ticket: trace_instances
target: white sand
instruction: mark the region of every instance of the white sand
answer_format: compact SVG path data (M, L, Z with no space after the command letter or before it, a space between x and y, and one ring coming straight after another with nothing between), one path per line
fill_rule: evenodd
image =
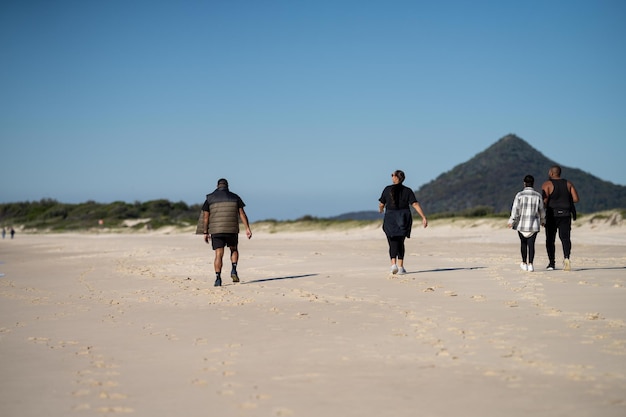
M543 231L538 240L534 274L519 270L519 244L515 233L491 222L453 222L433 222L427 230L415 228L413 238L407 241L406 276L388 277L387 243L379 227L344 231L277 233L259 232L241 243L240 284L231 285L226 261L224 287L213 288L212 252L200 237L187 233L18 235L0 242L0 399L0 417L42 417L126 414L141 416L395 416L626 416L626 234L622 225L585 224L573 230L572 272L547 271Z

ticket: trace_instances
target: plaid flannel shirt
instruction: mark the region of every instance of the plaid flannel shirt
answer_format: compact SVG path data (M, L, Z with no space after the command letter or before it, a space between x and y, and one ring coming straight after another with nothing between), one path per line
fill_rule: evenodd
M521 192L517 193L513 202L509 224L513 224L515 229L521 232L538 232L540 229L540 225L545 223L545 211L541 194L536 191L531 187L525 187Z

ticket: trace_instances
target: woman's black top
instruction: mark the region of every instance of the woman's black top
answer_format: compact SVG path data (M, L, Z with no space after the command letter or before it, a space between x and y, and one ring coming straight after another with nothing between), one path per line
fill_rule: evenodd
M410 208L413 203L417 202L414 192L410 188L400 184L386 186L378 200L385 205L385 214L383 224L383 230L388 237L405 237L410 238L412 223L412 214Z

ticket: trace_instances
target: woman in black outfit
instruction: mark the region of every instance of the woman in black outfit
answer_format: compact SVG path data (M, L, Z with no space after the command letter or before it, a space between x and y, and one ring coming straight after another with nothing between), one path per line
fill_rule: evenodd
M405 178L404 171L398 170L391 174L393 184L385 187L379 200L379 212L384 213L383 230L386 234L389 245L389 253L391 260L391 273L395 274L399 272L402 274L407 273L403 266L403 262L405 251L405 238L410 238L412 223L412 214L410 208L412 206L422 218L423 227L426 228L428 224L427 219L414 193L410 188L403 185Z

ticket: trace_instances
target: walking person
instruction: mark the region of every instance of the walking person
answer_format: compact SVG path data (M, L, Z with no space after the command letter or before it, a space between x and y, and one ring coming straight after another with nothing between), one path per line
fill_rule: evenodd
M576 212L574 204L579 201L579 196L573 184L568 180L561 178L561 167L556 165L551 167L548 173L549 179L542 184L542 191L544 202L546 209L546 246L549 263L546 270L555 270L555 243L557 231L562 244L564 258L563 265L563 270L570 271L571 267L570 257L572 244L571 243L571 225L572 219L576 220Z
M411 206L415 209L422 219L422 224L425 229L429 224L420 204L417 200L412 189L403 185L405 178L405 173L400 170L396 170L391 174L392 180L392 184L385 187L379 199L379 212L384 213L383 230L387 237L389 248L389 254L391 262L391 274L406 274L403 262L405 253L405 239L410 238L413 220L412 217Z
M245 227L247 239L251 238L252 234L247 216L244 209L245 205L241 198L236 194L229 191L227 179L222 178L218 180L216 191L206 196L202 211L204 241L208 244L210 239L215 253L214 265L215 275L215 286L222 286L221 274L225 247L228 246L230 250L231 270L231 277L234 282L239 282L237 267L239 256L238 245L239 219Z
M542 195L533 189L534 183L534 177L531 175L526 175L523 180L524 186L523 190L517 193L514 199L508 224L509 227L517 231L520 239L522 261L520 267L523 271L534 272L535 241L541 226L545 226L546 217L544 208Z

